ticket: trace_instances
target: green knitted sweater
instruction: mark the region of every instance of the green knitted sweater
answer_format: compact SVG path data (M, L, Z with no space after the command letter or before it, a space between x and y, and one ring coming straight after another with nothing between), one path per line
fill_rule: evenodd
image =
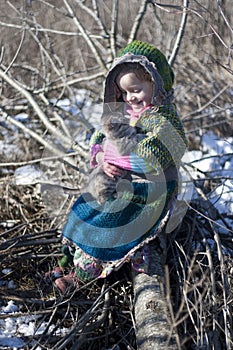
M148 165L153 168L155 175L159 175L161 171L165 171L169 166L175 166L179 167L180 161L184 153L187 146L187 142L182 123L178 115L174 104L170 104L172 103L158 107L154 107L141 114L135 126L139 128L144 133L147 135L144 139L139 142L134 151L141 159L142 157ZM97 130L92 136L90 142L90 146L102 143L105 137L102 131Z

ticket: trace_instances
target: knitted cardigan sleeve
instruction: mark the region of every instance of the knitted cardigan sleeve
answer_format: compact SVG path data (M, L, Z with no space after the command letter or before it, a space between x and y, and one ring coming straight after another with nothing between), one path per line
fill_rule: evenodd
M154 170L157 175L162 171L166 170L171 165L176 165L178 166L187 146L187 143L182 123L173 104L167 104L169 105L164 105L158 108L153 108L142 114L136 124L142 131L147 133L147 137L139 142L135 150L137 155L145 160Z

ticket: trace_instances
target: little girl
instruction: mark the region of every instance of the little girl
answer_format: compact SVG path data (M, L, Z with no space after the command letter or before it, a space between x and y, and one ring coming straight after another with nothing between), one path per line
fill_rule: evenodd
M172 102L174 77L173 72L165 57L157 48L144 42L134 41L121 50L114 62L106 78L103 110L120 111L128 116L130 125L136 127L143 136L133 150L128 154L122 156L113 145L105 140L105 135L100 131L96 131L91 138L91 167L101 166L106 175L114 181L115 177L120 177L127 171L130 175L130 186L123 186L120 196L110 198L104 203L100 204L87 193L83 193L74 204L62 233L64 245L62 249L65 256L60 261L60 268L55 269L53 276L58 277L68 265L72 272L56 279L55 284L63 293L69 285L78 285L79 281L89 281L96 278L103 278L127 261L131 262L133 268L139 271L146 271L147 267L148 242L156 237L157 233L163 229L175 200L178 188L178 171L181 159L186 149L186 141L182 124L177 114L175 106Z

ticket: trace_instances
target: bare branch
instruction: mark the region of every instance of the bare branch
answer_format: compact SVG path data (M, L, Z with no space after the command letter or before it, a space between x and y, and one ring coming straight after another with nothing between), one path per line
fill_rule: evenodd
M205 109L215 101L219 96L223 94L223 92L227 90L230 86L228 83L227 85L226 85L214 96L205 104L199 108L195 111L190 113L183 118L186 119L188 117L192 116L192 115L200 112L204 110Z
M211 250L208 243L206 239L204 237L204 242L206 246L206 251L209 265L210 273L211 286L212 302L212 310L211 314L213 327L213 337L214 349L218 350L217 334L217 322L218 324L217 317L217 298L216 281L214 267L213 260L211 254Z
M219 235L214 228L214 225L211 224L214 234L214 239L217 245L218 256L220 263L220 267L223 290L223 297L224 307L223 311L224 323L225 328L224 329L226 340L227 348L230 349L232 348L232 338L233 334L232 329L233 324L232 317L232 307L230 301L229 303L231 291L230 293L230 286L227 277L226 271L224 265L224 258L222 246L222 243L220 239Z
M25 28L23 28L22 33L21 39L19 45L15 54L13 58L8 66L6 70L6 74L8 72L16 60L22 48L23 43L25 38Z
M170 13L174 12L169 9L174 9L177 13L177 9L178 11L182 11L182 7L177 5L165 4L159 3L153 0L150 0L151 3L158 8L169 13Z
M41 42L38 38L34 33L30 31L30 33L31 35L38 45L41 51L42 60L43 62L43 55L48 59L51 64L52 67L56 74L62 79L64 86L65 89L66 85L66 75L59 70L54 62L52 58L49 54L48 52L44 47ZM45 62L43 66L45 67Z
M9 121L11 124L16 126L24 132L28 134L34 139L36 140L46 148L54 154L62 158L66 157L65 156L65 153L60 151L60 150L48 142L43 137L39 135L35 132L27 127L22 123L16 120L10 116L1 109L2 115L5 119ZM75 164L74 164L68 160L67 163L72 165L72 167L77 165Z
M89 76L85 76L77 78L71 80L67 80L65 83L65 86L70 86L87 81L95 80L96 79L104 76L104 72L102 71L100 72L99 72ZM46 87L46 91L52 91L57 90L64 87L64 83L57 83L59 84L55 84L49 87ZM44 91L44 89L42 87L41 89L35 90L34 93L36 94L43 93Z
M109 35L105 26L99 15L98 9L97 5L95 1L93 1L93 5L94 11L88 7L82 2L84 1L79 0L75 0L75 1L80 7L81 8L92 17L94 18L94 19L97 23L99 27L102 31L104 35L103 34L102 38L109 38ZM93 35L92 37L94 37ZM91 38L91 35L90 36Z
M62 129L67 137L71 139L71 135L69 131L64 122L64 121L56 111L54 109L53 113L55 117L59 122L59 125L60 123ZM40 93L39 96L43 102L44 102L46 106L49 106L50 104L48 100L45 96L44 94Z
M113 0L112 14L111 23L110 39L110 43L112 56L113 57L117 56L116 55L116 30L117 26L118 12L118 0Z
M186 23L187 21L187 17L189 4L189 0L184 0L183 3L183 10L181 22L179 29L174 46L170 57L168 61L171 66L173 66L175 61L180 47L181 41L184 35Z
M64 159L68 159L69 157L78 156L79 154L79 152L78 151L67 154L61 155L61 154L54 156L40 158L27 161L15 162L8 162L0 163L0 167L19 167L27 165L41 163L42 161L44 162L54 160ZM21 129L23 132L30 133L30 129L26 128L23 128L24 125L22 124L14 124L15 119L12 119L9 115L3 114L3 116L13 124ZM41 139L39 140L40 139L36 140L40 142ZM47 147L47 142L46 144L46 149Z
M143 0L140 7L137 15L133 23L133 25L130 34L129 33L128 43L131 43L137 36L138 31L140 27L142 20L146 12L148 1L149 0Z
M99 54L93 42L87 33L85 29L73 12L72 8L69 4L67 0L63 0L64 3L69 13L75 24L79 30L83 37L93 53L96 60L105 73L106 71L107 73L107 68L102 58Z
M27 30L29 29L34 32L49 33L67 36L82 36L82 34L80 33L69 31L60 30L56 29L39 27L35 28L29 25L24 24L26 25L25 26L9 23L8 23L1 21L0 22L0 26L5 27L7 27L17 29L22 29ZM102 39L105 37L102 35L94 34L90 34L88 35L92 38L98 39Z
M193 9L189 9L189 11L193 13L206 22L209 26L213 32L225 48L228 48L228 46L224 41L220 34L217 31L212 24L209 24L205 18L201 14L201 13Z
M69 139L66 135L65 137L52 123L51 124L47 117L42 110L31 94L27 91L21 86L20 86L18 82L10 77L0 68L0 77L5 80L8 84L18 91L26 98L33 108L36 113L39 117L48 130L55 136L64 143L65 146L71 147L71 143Z
M218 7L220 11L222 18L223 16L224 21L227 25L230 30L232 35L233 35L233 28L226 16L223 11L220 0L216 0L217 2Z

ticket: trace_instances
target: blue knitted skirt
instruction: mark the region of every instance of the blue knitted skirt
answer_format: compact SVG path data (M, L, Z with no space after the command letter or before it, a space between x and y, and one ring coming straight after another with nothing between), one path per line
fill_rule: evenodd
M177 181L170 181L163 183L133 183L133 192L126 192L122 194L120 198L111 198L101 205L87 193L83 193L75 202L70 212L62 233L63 236L89 255L102 261L114 261L122 258L132 249L148 237L155 234L156 230L167 213L170 201L177 189Z

